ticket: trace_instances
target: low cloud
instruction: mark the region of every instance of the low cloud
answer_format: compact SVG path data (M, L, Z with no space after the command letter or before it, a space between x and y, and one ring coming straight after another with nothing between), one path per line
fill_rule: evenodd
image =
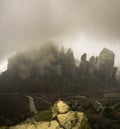
M61 0L27 0L23 1L19 0L1 0L0 3L0 59L7 57L13 53L19 51L37 47L49 40L53 40L59 44L63 44L74 49L76 54L76 48L80 47L79 48L80 53L82 48L85 44L86 51L90 51L96 54L95 50L100 51L100 49L104 47L108 47L114 51L117 56L117 62L119 63L120 58L119 56L119 52L118 48L120 47L120 8L119 9L120 1L118 0ZM83 42L79 37L84 35L85 39ZM91 48L87 46L93 46Z

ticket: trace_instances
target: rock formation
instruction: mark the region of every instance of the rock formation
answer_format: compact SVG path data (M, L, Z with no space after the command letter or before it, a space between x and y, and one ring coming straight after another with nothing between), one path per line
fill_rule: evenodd
M97 67L101 77L106 83L111 80L112 80L112 73L114 65L114 61L115 55L113 52L108 49L105 48L100 52L97 63Z
M62 48L59 55L59 61L61 69L61 72L64 77L64 75L70 78L77 78L77 71L75 63L74 54L73 56L73 51L70 49L69 48L65 54L64 49L65 48Z
M94 79L96 67L96 60L94 56L92 56L89 60L89 74L92 80L93 79Z
M67 76L69 76L73 78L76 78L77 74L75 63L74 54L73 56L73 51L70 49L69 48L66 54L65 53L66 59L66 70Z
M49 110L45 112L45 110L43 114L42 115L42 119L44 120L39 120L41 117L41 113L35 114L37 115L32 118L27 119L26 121L15 126L11 127L0 127L0 129L91 129L89 125L88 120L84 113L80 112L71 111L69 106L64 102L60 100L61 101L56 102L53 107ZM49 119L45 121L44 118L44 117L48 117ZM52 113L51 115L49 114ZM50 116L52 117L49 117Z
M116 82L116 78L117 80L116 76L118 68L117 67L113 67L112 74L112 79L113 83Z
M81 60L79 68L79 77L84 79L84 78L88 77L89 73L89 62L87 60L87 54L85 53L81 56Z
M115 83L116 74L117 70L114 66L114 58L115 56L113 52L105 48L102 50L98 57L96 57L92 56L87 62L87 54L85 53L81 56L81 60L79 66L77 67L75 63L75 60L73 52L71 49L69 49L65 51L63 47L60 51L57 46L53 44L46 44L48 45L43 46L39 49L24 52L24 53L17 54L16 56L12 57L8 60L8 69L5 73L0 76L0 83L1 87L0 88L4 91L10 90L15 92L24 91L35 92L37 91L50 92L50 90L54 92L57 90L59 93L64 91L64 90L71 91L76 90L75 86L76 87L83 87L83 85L89 87L88 81L90 82L91 80L91 85L94 86L94 82L97 81L98 87L101 82L103 86L109 82L110 84ZM59 87L61 87L60 91ZM6 80L7 77L7 82Z
M59 62L61 69L61 74L64 75L66 74L66 58L64 50L64 47L62 47L59 54Z

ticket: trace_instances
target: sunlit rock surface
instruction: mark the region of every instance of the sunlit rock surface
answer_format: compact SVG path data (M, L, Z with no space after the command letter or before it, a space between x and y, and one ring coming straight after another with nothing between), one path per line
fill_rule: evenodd
M84 113L80 112L71 111L68 105L64 102L60 100L61 101L56 102L52 108L46 111L40 112L37 114L32 118L27 119L26 121L19 124L15 126L9 127L0 127L0 129L91 129L89 125L88 120ZM55 114L57 115L52 115Z
M62 129L59 125L57 121L55 120L54 120L50 122L39 122L32 124L28 124L18 125L14 127L9 128L12 129Z
M59 114L57 117L60 124L60 125L66 129L72 129L70 128L74 127L74 125L75 125L77 121L77 117L76 113L72 111L68 111L67 113L63 114Z
M62 101L58 101L56 104L57 111L62 114L63 113L65 113L69 111L69 106L65 103Z

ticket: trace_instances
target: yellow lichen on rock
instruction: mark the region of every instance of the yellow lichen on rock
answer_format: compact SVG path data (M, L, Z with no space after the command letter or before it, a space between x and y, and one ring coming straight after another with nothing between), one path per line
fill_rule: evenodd
M56 120L53 120L49 122L39 122L39 124L37 124L36 128L37 127L36 129L64 129L62 128L61 128Z
M65 113L69 111L69 106L64 102L60 100L60 102L59 100L56 104L56 106L58 113L62 113L61 114Z
M55 120L48 122L43 122L45 121L41 122L37 122L33 124L27 124L19 125L9 128L10 129L64 129L62 128L61 128L56 120Z
M66 129L71 129L75 124L77 120L77 116L75 112L71 111L70 111L65 114L59 114L57 117L60 124L60 125Z

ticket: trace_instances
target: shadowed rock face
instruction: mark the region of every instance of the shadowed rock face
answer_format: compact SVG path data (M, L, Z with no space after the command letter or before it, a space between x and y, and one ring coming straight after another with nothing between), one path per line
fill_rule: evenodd
M79 77L82 78L86 78L89 74L89 62L87 60L87 54L85 53L81 56L81 60L79 68Z
M70 78L77 78L77 70L75 65L75 61L73 51L70 49L68 49L68 50L65 54L64 49L65 48L62 48L59 55L59 61L61 69L61 74L66 76Z
M117 79L116 76L118 68L117 67L113 67L112 74L113 83L114 81L115 83Z
M89 60L89 73L92 79L94 79L96 67L96 60L94 56L92 56Z
M111 79L112 79L112 73L114 65L114 60L115 56L113 52L105 48L100 52L98 59L97 66L97 67L102 77L106 79L104 80L107 81Z
M46 121L42 120L38 120L41 118L41 114L38 113L37 115L32 118L27 119L26 121L22 123L12 127L0 127L0 129L91 129L89 125L88 120L84 113L80 112L75 112L70 110L69 106L64 102L60 100L56 103L54 105L51 109L52 109L52 112L50 111L52 113L51 118L48 118L50 119ZM45 112L42 114L43 120L45 116L48 117L50 117L46 115L50 115L49 114L47 110L46 114ZM62 110L62 114L61 112ZM55 114L57 115L54 115Z
M65 50L63 50L59 52L58 47L53 44L48 44L35 51L30 51L22 53L19 54L14 57L9 59L8 62L8 70L16 71L20 78L24 80L24 79L28 79L33 73L36 76L40 77L41 76L52 75L56 75L61 76L59 75L64 75L71 78L76 78L77 76L77 72L75 64L75 60L74 57L73 52L70 48L65 54L64 51Z

